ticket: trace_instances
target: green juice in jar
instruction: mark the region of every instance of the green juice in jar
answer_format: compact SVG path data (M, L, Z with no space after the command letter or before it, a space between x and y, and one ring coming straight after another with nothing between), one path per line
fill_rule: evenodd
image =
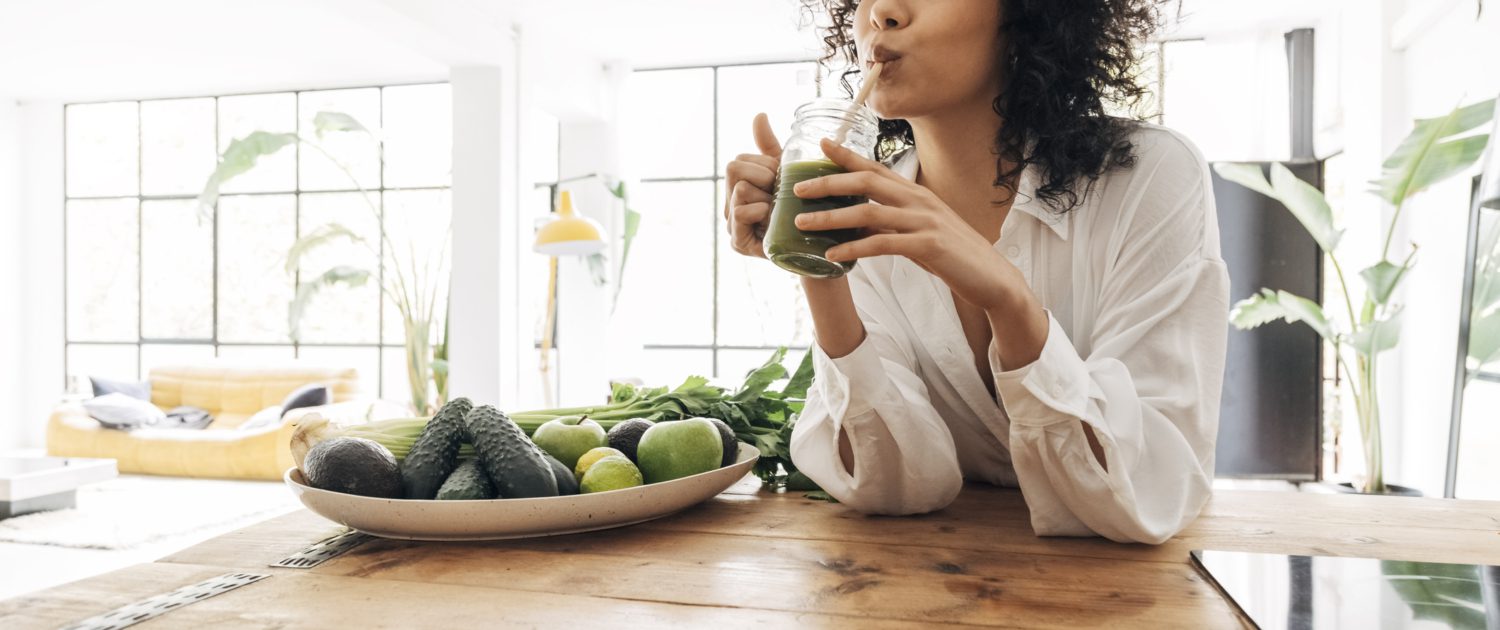
M834 262L825 259L826 251L833 246L856 239L858 235L856 229L841 229L818 231L804 231L796 226L795 219L799 214L835 209L865 203L867 198L854 196L834 196L815 199L803 199L794 194L793 187L799 182L824 176L847 172L829 159L788 162L781 166L775 201L764 240L767 257L780 267L801 275L815 277L837 277L854 268L854 261Z
M803 230L796 226L795 219L799 214L836 209L866 203L864 196L836 196L814 199L799 198L792 190L798 182L846 172L842 167L827 159L819 143L824 139L830 139L860 155L871 158L878 135L878 119L870 109L851 101L819 98L796 109L796 118L782 155L774 203L763 240L765 255L779 267L803 276L829 278L842 276L855 267L854 261L834 262L826 259L828 248L860 238L857 229Z

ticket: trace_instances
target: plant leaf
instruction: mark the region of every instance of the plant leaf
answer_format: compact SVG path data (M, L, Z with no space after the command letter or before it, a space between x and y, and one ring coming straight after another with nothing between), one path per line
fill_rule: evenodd
M1332 210L1322 192L1310 184L1299 179L1281 163L1273 163L1271 167L1271 182L1277 197L1299 221L1325 252L1331 252L1336 248L1343 232L1334 227Z
M220 157L215 169L210 175L197 199L200 217L209 217L219 197L222 185L230 180L251 170L261 157L272 155L287 146L299 141L298 135L291 133L275 133L260 131L255 131L242 138L233 140Z
M1486 628L1483 588L1487 587L1476 567L1465 565L1382 560L1380 564L1385 581L1411 609L1413 620L1433 621L1435 626L1453 628Z
M1254 191L1275 199L1276 195L1261 168L1258 164L1223 162L1214 164L1214 170L1225 180L1240 184Z
M327 134L331 132L362 131L369 133L368 129L351 116L342 112L328 111L320 111L315 116L313 122L317 137L321 139Z
M1386 319L1373 321L1360 327L1350 338L1350 344L1358 352L1363 355L1372 357L1381 352L1394 348L1399 341L1402 314L1398 311Z
M312 252L333 241L340 238L346 238L356 243L363 242L363 238L344 225L336 223L330 223L318 226L295 242L287 254L285 266L287 273L295 273L299 267L303 258Z
M781 393L784 398L795 398L800 399L805 398L812 382L814 377L813 358L813 350L809 349L804 355L802 360Z
M1394 264L1389 261L1382 261L1361 271L1360 276L1364 279L1369 297L1372 302L1379 305L1385 305L1409 267Z
M735 393L732 400L739 402L746 402L759 398L764 391L774 382L787 377L787 370L781 363L786 353L786 347L779 347L766 362L746 374L745 381L739 391Z
M1334 227L1332 211L1321 191L1296 177L1288 168L1276 162L1270 166L1271 174L1269 182L1257 164L1219 163L1213 168L1225 179L1270 197L1282 203L1303 226L1325 252L1333 252L1343 233Z
M300 341L300 322L304 315L306 309L313 297L324 289L339 285L355 287L365 284L372 275L369 270L348 266L334 266L312 280L300 283L289 309L289 327L293 341Z
M1234 306L1230 314L1230 321L1239 329L1251 329L1279 319L1289 323L1304 322L1326 340L1333 341L1334 332L1321 306L1316 303L1285 291L1275 291L1271 289L1262 289L1261 293L1242 300Z
M1453 139L1457 135L1472 130L1489 121L1493 114L1495 99L1456 108L1444 116L1417 120L1413 129L1384 162L1381 178L1373 182L1376 194L1393 205L1400 206L1406 199L1440 180L1466 168L1479 158L1486 141L1483 136Z
M625 268L631 249L632 244L638 232L642 214L627 206L624 211L624 223L622 233L622 244L621 257L616 276L616 284L611 304L618 304L619 293L623 287L623 280L625 276ZM622 182L619 186L623 196L624 183Z
M594 253L586 259L593 280L596 286L604 286L608 283L606 257L601 253Z

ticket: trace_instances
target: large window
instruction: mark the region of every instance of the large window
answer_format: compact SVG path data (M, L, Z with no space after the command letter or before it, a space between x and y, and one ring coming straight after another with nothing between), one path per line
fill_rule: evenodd
M66 372L71 377L145 378L153 366L219 357L275 362L301 359L359 369L365 392L403 401L409 396L402 347L405 337L399 315L380 295L376 278L359 288L324 290L308 308L296 343L290 336L289 311L300 278L283 270L288 249L300 235L328 222L338 221L378 244L378 224L358 189L363 185L396 243L431 226L447 226L450 217L451 97L448 84L416 85L79 104L65 107ZM323 110L351 115L384 139L384 150L366 135L348 134L327 137L321 144L330 155L292 146L261 162L253 171L229 182L211 216L200 216L195 201L222 150L233 140L257 130L313 136L313 118ZM354 263L387 272L371 253L352 245L346 249L326 248L304 264L307 269Z
M712 375L732 380L765 361L771 350L782 345L793 347L788 364L793 366L812 340L811 322L796 277L763 260L744 257L731 250L722 215L724 166L738 154L757 152L751 133L752 117L766 111L781 140L787 138L796 106L818 97L819 71L815 63L803 62L636 71L632 76L622 116L625 132L624 159L641 183L632 193L631 205L644 215L626 272L626 293L649 283L653 309L638 327L645 350L641 376L650 384L674 382L689 374Z

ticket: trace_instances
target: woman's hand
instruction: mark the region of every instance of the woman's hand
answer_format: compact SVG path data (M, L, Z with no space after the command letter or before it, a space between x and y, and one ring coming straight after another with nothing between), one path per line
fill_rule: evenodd
M765 114L758 114L754 120L753 129L755 140L761 154L741 154L726 166L726 205L724 211L726 229L732 237L731 243L734 250L743 255L765 258L762 241L770 213L774 204L775 184L781 156L781 146L772 129Z
M1048 317L1021 273L984 237L930 190L894 173L886 167L826 139L821 145L826 156L849 172L798 182L793 192L804 199L834 196L864 196L872 203L798 215L795 225L804 230L859 229L865 237L827 249L828 260L839 261L882 255L902 255L943 280L957 297L985 311L998 345L1002 364L994 369L1013 369L1032 363L1039 355L1047 337Z
M796 226L804 230L860 229L864 237L829 249L826 255L833 262L890 254L904 256L943 280L961 299L987 310L1006 307L1026 284L1020 273L992 244L928 189L898 175L885 166L825 139L821 147L829 158L849 172L800 182L793 191L803 199L837 196L865 196L872 202L833 210L805 213L797 217Z

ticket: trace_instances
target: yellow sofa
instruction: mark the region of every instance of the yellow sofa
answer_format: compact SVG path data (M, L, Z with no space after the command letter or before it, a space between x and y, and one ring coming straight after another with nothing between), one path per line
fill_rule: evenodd
M148 429L125 431L102 428L78 403L64 403L53 412L47 428L47 451L52 456L116 459L119 472L176 476L276 480L293 464L288 444L298 418L315 412L331 419L362 421L401 416L404 411L398 404L359 399L357 370L304 366L271 368L213 364L156 368L150 372L151 402L164 410L183 405L205 408L215 419L207 429ZM312 382L329 386L334 404L295 410L278 426L244 430L237 428L259 410L281 403L290 392Z

